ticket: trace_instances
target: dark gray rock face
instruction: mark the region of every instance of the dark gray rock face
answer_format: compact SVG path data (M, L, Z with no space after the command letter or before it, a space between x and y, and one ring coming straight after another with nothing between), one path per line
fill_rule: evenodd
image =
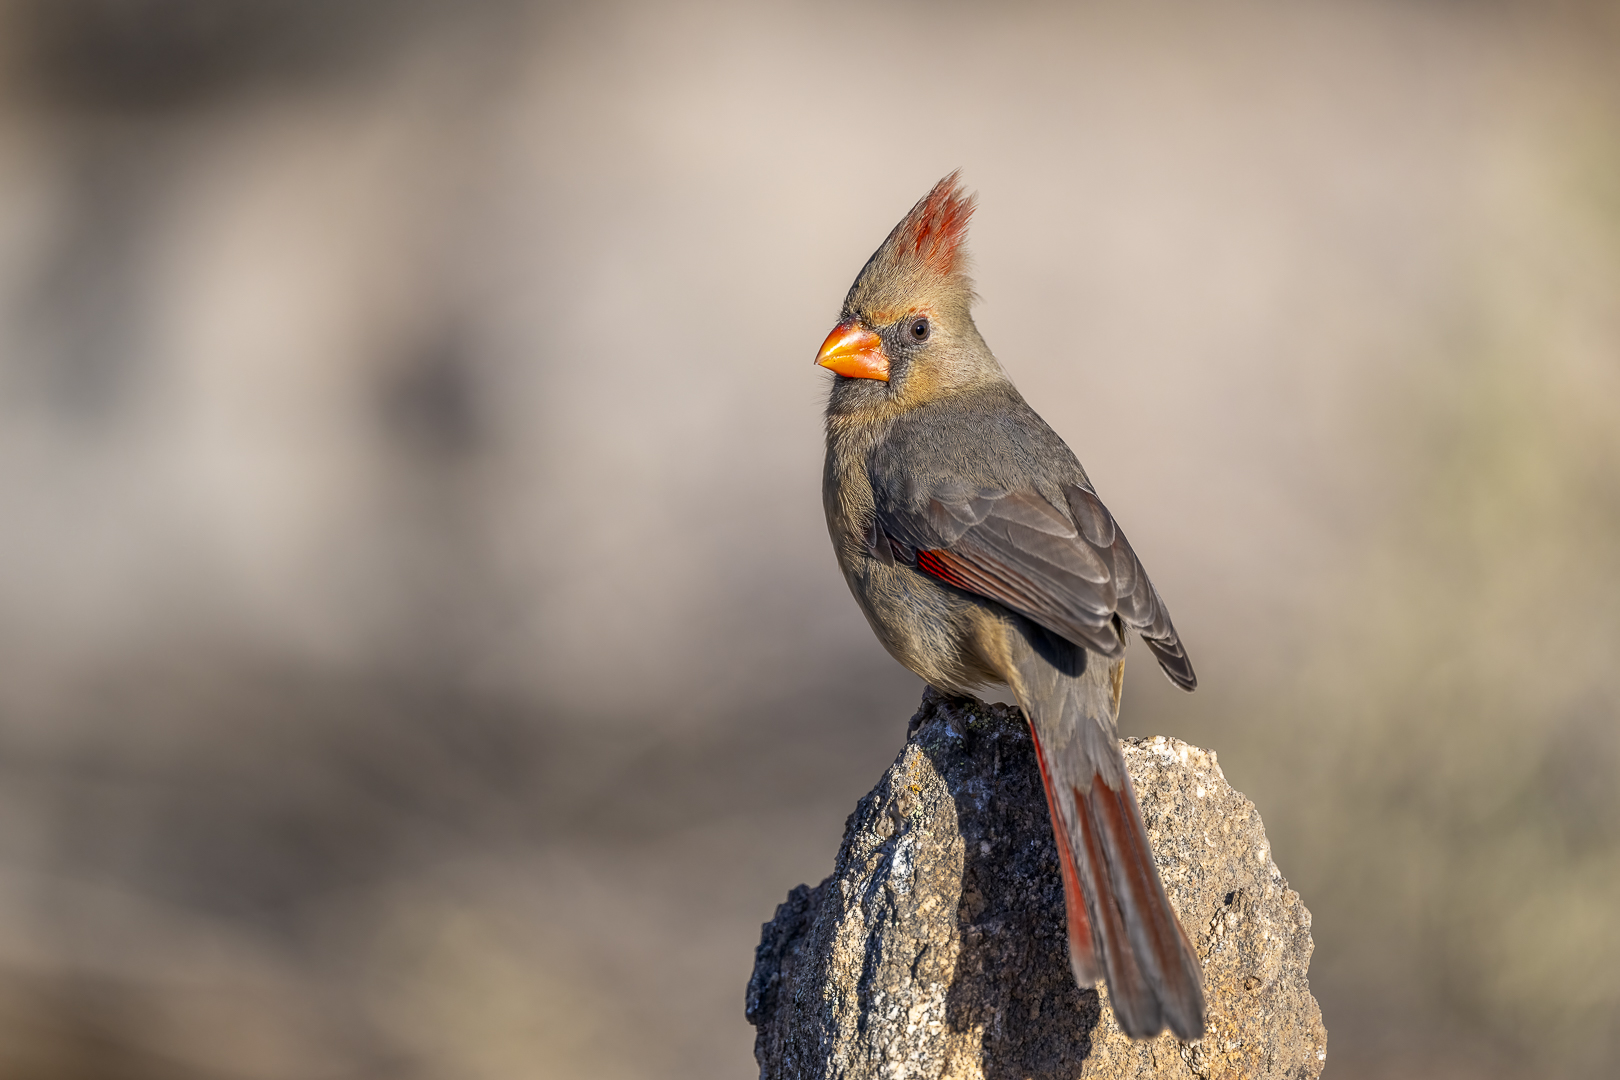
M1228 786L1212 753L1168 738L1126 741L1125 755L1164 884L1204 964L1210 1023L1204 1039L1182 1044L1168 1034L1139 1043L1125 1037L1097 991L1076 988L1069 970L1057 857L1031 740L1019 710L928 692L912 723L910 739L899 757L851 815L832 876L813 889L800 885L764 927L746 999L762 1080L1069 1080L1076 1077L1282 1077L1314 1080L1324 1067L1326 1034L1306 976L1312 947L1309 913L1275 867L1255 806Z

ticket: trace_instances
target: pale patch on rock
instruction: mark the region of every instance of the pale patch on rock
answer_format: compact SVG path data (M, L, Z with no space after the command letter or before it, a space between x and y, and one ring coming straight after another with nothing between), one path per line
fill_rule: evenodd
M1124 750L1162 878L1204 967L1209 1016L1205 1038L1184 1044L1167 1034L1139 1043L1124 1036L1098 990L1078 990L1069 971L1056 852L1028 732L1017 709L927 692L901 755L850 816L832 876L815 889L799 886L764 927L746 1002L762 1078L961 1080L1182 1077L1316 1080L1325 1064L1326 1034L1306 977L1312 946L1309 914L1277 870L1253 804L1227 785L1214 754L1172 739L1126 740Z

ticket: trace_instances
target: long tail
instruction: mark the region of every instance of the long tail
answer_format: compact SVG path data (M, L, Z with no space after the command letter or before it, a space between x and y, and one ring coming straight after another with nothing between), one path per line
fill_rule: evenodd
M1018 682L1013 688L1031 724L1055 834L1065 891L1071 963L1079 985L1089 987L1105 976L1114 1012L1123 1030L1133 1038L1151 1038L1167 1026L1182 1040L1203 1035L1205 1010L1200 963L1168 900L1154 866L1142 816L1124 766L1116 725L1123 666L1036 629L1035 634L1012 643Z

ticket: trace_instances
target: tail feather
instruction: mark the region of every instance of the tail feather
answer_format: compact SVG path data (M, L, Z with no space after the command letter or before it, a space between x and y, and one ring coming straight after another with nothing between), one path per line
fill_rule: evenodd
M1094 935L1076 867L1072 845L1064 841L1067 834L1062 826L1056 826L1057 844L1064 895L1071 965L1077 982L1081 987L1094 986L1104 975L1094 945ZM1032 731L1051 820L1056 824L1062 817L1053 799L1054 788L1045 764L1046 756L1032 725Z
M1106 977L1113 1008L1123 1030L1133 1038L1149 1038L1167 1026L1181 1039L1199 1038L1205 1028L1201 967L1159 880L1139 807L1125 770L1116 727L1121 660L1110 664L1101 656L1067 656L1051 641L1019 658L1020 685L1014 687L1028 716L1036 746L1063 873L1071 960L1078 983L1086 987Z
M1183 1039L1197 1038L1203 1033L1204 1011L1200 967L1155 870L1141 815L1128 780L1119 791L1109 788L1098 775L1088 791L1073 790L1079 828L1082 833L1096 906L1107 912L1093 922L1108 927L1102 945L1112 1001L1123 1029L1135 1038L1148 1038L1167 1026Z

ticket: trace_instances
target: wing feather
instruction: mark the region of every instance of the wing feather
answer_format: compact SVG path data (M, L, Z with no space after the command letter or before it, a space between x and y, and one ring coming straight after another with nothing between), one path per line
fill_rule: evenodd
M1067 513L1032 489L1011 491L974 487L956 479L936 485L920 510L886 505L879 492L876 528L915 552L915 565L946 583L1003 604L1078 645L1116 659L1125 645L1114 618L1140 633L1173 683L1190 690L1197 679L1164 605L1112 515L1092 491L1077 484L1064 488Z

